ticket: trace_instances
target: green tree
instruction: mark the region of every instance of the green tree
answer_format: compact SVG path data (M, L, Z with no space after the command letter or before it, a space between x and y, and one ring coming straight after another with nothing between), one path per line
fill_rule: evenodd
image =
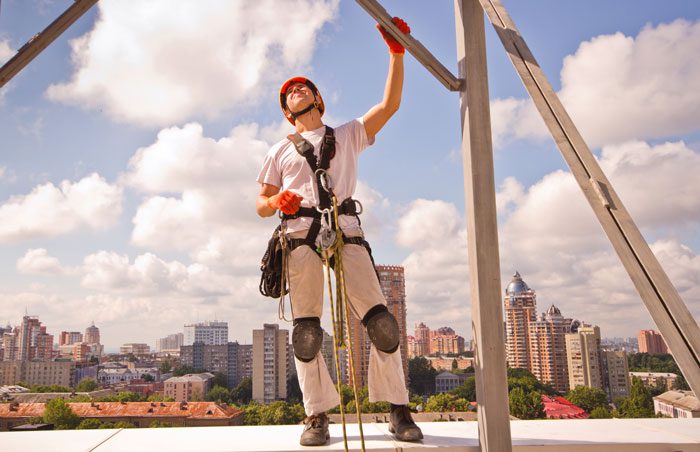
M250 403L252 398L252 379L249 377L247 377L242 379L236 387L231 392L231 400L238 405L244 405ZM247 424L250 425L258 425L256 424Z
M163 421L153 421L149 426L149 428L167 428L175 426L171 423Z
M539 419L545 417L544 408L541 398L541 394L537 391L525 392L522 387L514 387L509 393L510 414L520 419Z
M85 378L78 383L75 388L75 392L90 392L96 390L98 386L97 382L91 378Z
M77 429L97 429L101 428L103 423L100 420L92 418L86 418L88 419L84 419L78 424Z
M452 394L446 393L441 393L430 396L424 407L425 411L434 412L459 411L467 411L469 403L465 398L459 398Z
M408 364L409 382L410 380L409 389L411 392L422 395L432 394L434 392L435 384L435 378L438 372L431 366L429 361L424 357L420 356L409 360Z
M590 411L590 418L593 419L607 419L612 418L612 414L609 408L603 406L599 406Z
M590 413L597 407L607 407L608 403L606 393L602 390L598 388L592 388L584 386L578 386L569 391L566 397L570 402L582 408L587 412Z
M231 395L230 391L227 388L217 385L210 389L207 393L205 397L205 401L216 401L226 403L230 403Z
M297 424L303 420L305 416L304 410L302 406L298 404L289 404L283 401L277 401L267 405L261 405L256 402L252 402L245 408L244 421L244 425L274 425Z
M151 402L173 402L175 401L173 397L166 397L162 394L156 393L151 393L146 399L146 401Z
M44 419L46 423L54 424L55 429L75 429L79 424L81 422L80 417L73 412L67 402L64 399L58 398L48 401L45 406Z
M450 393L458 397L463 398L469 401L476 401L476 392L475 377L467 377L462 385L459 386L450 391Z
M202 369L198 369L191 366L185 365L181 365L173 370L173 375L176 376L182 376L188 374L194 374L206 372L206 370Z
M619 404L618 411L620 416L626 418L641 418L654 417L653 400L650 392L648 388L646 388L641 379L633 376L629 397L623 399Z
M145 373L141 375L141 379L145 380L143 381L146 382L151 382L155 381L155 379L152 374L147 373Z
M115 423L113 428L122 429L130 428L134 428L137 426L136 425L130 422L124 421L120 421Z
M216 386L217 385L226 388L228 388L228 379L227 375L221 372L215 372L213 373L214 377L212 381L212 386Z
M456 358L454 358L452 362L452 363L451 367L452 371L458 370L458 362Z
M173 368L173 359L171 358L167 358L162 362L160 364L159 369L161 373L169 373Z
M690 388L685 378L682 374L678 374L677 378L674 382L673 387L673 389L678 390L690 390Z
M99 429L114 429L115 427L114 423L112 422L103 422Z

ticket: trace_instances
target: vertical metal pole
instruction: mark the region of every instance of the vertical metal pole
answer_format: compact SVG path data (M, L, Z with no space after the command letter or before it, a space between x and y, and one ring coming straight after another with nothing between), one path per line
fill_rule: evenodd
M509 405L507 387L502 307L500 293L501 289L494 174L492 150L484 23L484 12L478 0L455 0L455 13L459 77L466 80L459 95L462 125L462 148L464 175L465 204L468 221L468 246L471 292L473 337L476 343L475 354L476 389L477 394L479 439L481 451L497 452L512 451L509 418Z

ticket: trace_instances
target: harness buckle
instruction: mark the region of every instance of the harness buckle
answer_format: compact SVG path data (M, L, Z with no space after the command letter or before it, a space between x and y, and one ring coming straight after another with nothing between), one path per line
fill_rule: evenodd
M330 177L325 169L320 168L315 171L314 175L320 180L321 187L328 193L330 194L333 187L332 185L332 181Z
M321 250L325 251L332 247L336 241L336 233L332 226L332 213L331 209L326 209L320 210L321 214L321 228L318 235L319 241L319 246Z
M356 207L355 208L355 215L361 215L363 212L363 207L362 203L358 200L356 199L352 199ZM359 210L358 208L359 206Z

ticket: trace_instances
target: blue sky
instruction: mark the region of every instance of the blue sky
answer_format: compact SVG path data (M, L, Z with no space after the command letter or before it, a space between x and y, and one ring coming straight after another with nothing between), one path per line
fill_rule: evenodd
M289 75L308 74L323 92L330 126L362 115L381 98L388 62L387 51L370 18L356 2L328 0L235 2L101 1L0 91L0 322L18 323L26 307L56 335L62 330L83 330L94 319L111 349L125 342L149 342L182 329L184 322L217 318L229 321L232 341L250 342L252 329L276 320L276 303L257 295L258 262L274 222L255 217L256 174L267 148L287 133L277 102L277 88ZM700 315L700 199L696 175L700 168L700 4L687 1L532 1L503 1L509 13L694 316ZM627 336L654 326L557 151L528 102L526 93L492 28L486 25L493 127L503 288L517 269L538 295L540 312L555 303L565 316L600 325L603 336ZM458 99L408 55L402 107L360 159L360 197L368 209L363 221L378 263L406 266L409 333L420 320L435 328L446 325L470 338ZM450 69L456 71L453 2L383 1L386 10L407 20L413 34ZM68 7L69 0L4 0L0 10L0 62L6 58Z

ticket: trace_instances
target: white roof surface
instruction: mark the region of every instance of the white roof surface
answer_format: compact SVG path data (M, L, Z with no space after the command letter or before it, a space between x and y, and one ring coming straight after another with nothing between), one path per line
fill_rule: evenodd
M124 452L163 450L170 452L209 452L270 451L280 452L309 450L318 451L343 451L342 429L340 425L334 424L330 427L332 439L328 446L311 448L299 446L298 440L302 430L300 425L278 426L203 427L144 429L5 432L0 433L0 442L3 452L66 451ZM544 450L549 451L629 451L638 452L675 451L700 452L700 419L615 419L611 420L555 420L511 421L514 451ZM405 443L394 440L387 428L387 424L364 424L366 451L389 452L428 449L444 452L478 452L477 422L443 422L439 423L419 423L426 438L420 443ZM358 425L348 424L349 450L360 451Z

